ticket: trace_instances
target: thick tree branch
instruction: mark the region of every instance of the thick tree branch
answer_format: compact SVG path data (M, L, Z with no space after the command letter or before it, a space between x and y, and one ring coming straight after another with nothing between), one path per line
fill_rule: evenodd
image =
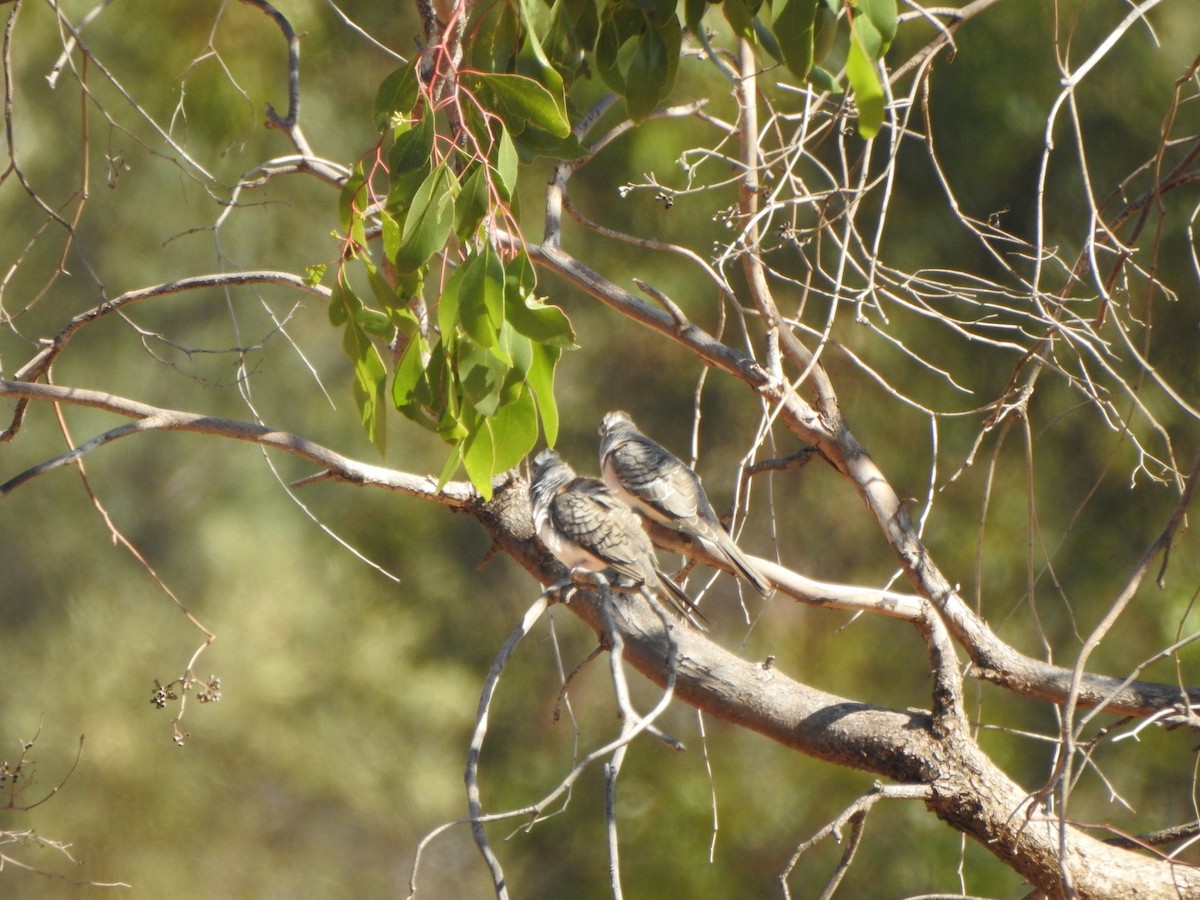
M891 710L832 695L794 681L774 667L743 660L690 629L677 626L671 634L679 649L674 692L689 704L729 723L751 729L807 755L881 775L903 784L926 785L932 789L926 805L944 821L971 836L1050 897L1062 897L1058 818L1029 811L1029 793L1014 783L985 756L963 728L943 733L929 713ZM1067 828L1065 866L1079 897L1189 896L1200 890L1200 870L1127 852L1116 856L1114 849L1076 829ZM624 639L626 660L652 680L664 686L670 673L665 664L669 643L660 618L642 601L619 603L614 613ZM583 592L568 607L598 632L604 627L599 599ZM563 574L560 565L551 574L535 565L529 571L547 584ZM523 492L523 485L515 483L505 490Z
M554 570L553 560L535 539L529 522L509 515L507 504L516 503L528 517L525 499L503 491L490 503L483 503L467 482L450 482L438 493L434 477L414 475L355 461L302 437L251 423L161 408L100 392L49 385L0 380L0 396L70 403L92 407L148 422L144 427L118 427L62 455L19 474L0 487L0 498L31 478L122 436L147 430L191 431L271 446L314 463L322 469L319 477L390 489L473 513L491 532L499 547L535 572ZM964 605L959 606L966 614L949 633L966 648L974 664L972 673L1020 695L1061 704L1071 695L1072 671L1027 657L1004 643ZM779 590L800 601L830 608L869 611L913 622L926 635L930 630L922 600L912 595L815 581L771 560L750 557ZM1176 686L1085 673L1078 687L1079 708L1103 707L1111 713L1144 718L1200 703L1200 689L1190 688L1184 693ZM651 533L657 545L727 571L727 563L712 556L693 541L673 531L655 526ZM949 666L953 656L943 644L939 652L940 665ZM507 482L509 476L497 476L497 487Z

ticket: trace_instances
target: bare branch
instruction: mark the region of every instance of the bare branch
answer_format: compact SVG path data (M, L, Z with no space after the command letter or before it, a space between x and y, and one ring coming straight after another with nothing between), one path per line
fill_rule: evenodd
M330 289L318 284L310 284L304 278L290 273L265 271L259 272L221 273L190 277L127 292L74 317L31 359L15 373L14 381L37 381L45 375L74 334L82 328L133 303L152 298L197 289L271 283L287 285L327 299L332 295ZM20 429L27 403L24 399L18 403L9 426L0 435L0 443L10 441Z
M19 474L0 487L0 498L36 475L69 462L90 450L123 436L145 430L187 431L229 438L278 449L321 466L335 479L362 486L376 486L427 499L454 508L464 508L478 498L470 484L450 481L438 492L435 477L413 475L355 461L300 436L247 422L159 408L101 392L22 382L0 380L0 395L70 403L106 410L138 421L106 433L47 464Z
M286 116L281 118L269 102L266 107L268 127L279 129L285 133L302 156L308 158L314 155L300 127L301 98L300 93L300 39L286 17L276 8L266 0L241 0L245 4L259 8L275 21L288 44L288 84L289 104Z

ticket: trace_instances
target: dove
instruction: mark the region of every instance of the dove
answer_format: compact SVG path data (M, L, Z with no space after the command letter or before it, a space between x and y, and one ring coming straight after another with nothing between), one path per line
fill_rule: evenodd
M605 415L600 426L600 462L604 480L620 498L647 518L696 539L711 553L728 561L736 572L764 596L770 593L771 585L752 562L741 552L718 518L696 473L673 454L640 432L628 413L614 410Z

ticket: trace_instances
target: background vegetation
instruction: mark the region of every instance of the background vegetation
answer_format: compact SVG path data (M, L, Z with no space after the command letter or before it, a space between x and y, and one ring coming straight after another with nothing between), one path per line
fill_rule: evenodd
M541 588L471 520L421 500L329 481L289 490L313 465L250 445L190 434L148 433L87 455L86 480L67 466L4 495L0 515L0 758L21 777L8 785L0 889L9 896L390 896L407 891L416 845L432 828L465 815L462 774L481 684L497 648ZM783 311L817 332L836 322L822 359L857 435L924 522L924 542L999 635L1025 653L1068 665L1168 519L1198 443L1195 176L1156 208L1151 228L1132 242L1139 265L1104 301L1090 276L1074 292L1084 319L1115 307L1101 334L1130 393L1102 393L1125 418L1104 420L1072 380L1047 376L1025 417L982 428L1036 334L1018 295L996 296L995 320L1011 328L1017 350L963 340L916 309L869 298L856 320L853 291L811 290L813 268L832 270L839 248L814 236L794 250L777 217L770 238ZM287 109L286 47L277 25L256 5L135 0L96 9L79 51L65 31L93 6L6 3L10 166L0 183L0 371L7 379L72 317L126 291L204 273L335 265L343 248L337 189L305 175L274 178L229 200L243 175L292 150L283 131L264 127L264 104ZM910 130L933 138L898 141L879 258L905 272L963 272L1001 284L1041 246L1056 292L1092 230L1087 195L1127 200L1149 189L1156 159L1172 164L1195 146L1199 23L1188 0L1151 3L1048 127L1063 75L1055 58L1083 59L1131 13L1129 4L1008 1L967 20L921 84L896 83ZM53 367L53 380L176 409L264 422L364 461L437 477L447 446L392 410L383 460L360 425L347 358L321 298L281 285L171 293L83 329ZM631 896L772 896L792 850L872 786L873 777L806 757L676 702L661 724L688 752L643 739L633 744L621 776L622 871ZM739 384L545 272L536 291L567 311L579 346L558 367L559 449L582 470L595 471L596 423L608 408L627 408L649 434L697 464L718 507L728 508L763 409ZM585 669L558 717L560 679L595 647L595 634L556 608L513 658L493 709L482 778L489 810L530 804L617 729L607 664ZM929 706L929 659L915 635L887 618L746 598L723 576L703 601L716 641L821 689L900 709ZM379 84L415 52L423 24L410 4L295 2L278 5L302 37L303 129L317 156L352 167L380 141L372 116ZM653 118L618 136L572 177L571 200L595 223L709 253L732 241L736 184L688 193L680 156L714 139L703 120ZM757 479L740 545L818 579L876 587L892 584L897 562L847 483L819 462ZM912 803L880 804L839 896L866 897L945 892L1016 898L1029 890L1010 869ZM1197 819L1194 734L1146 727L1133 739L1099 744L1072 797L1071 819L1142 832ZM515 897L610 896L601 772L580 780L564 812L528 832L491 831ZM1088 668L1119 677L1196 629L1197 535L1182 530L1162 588L1144 585ZM679 258L605 239L568 220L562 243L627 289L636 274L669 296L696 323L739 347L738 322L710 283ZM1052 770L1057 708L969 680L969 707L989 724L979 743L1021 785L1038 788ZM432 841L420 869L421 896L488 896L493 889L466 827ZM34 403L17 440L0 445L0 481L67 449L55 406ZM680 62L671 105L707 98L706 114L733 122L737 104L717 68L693 51ZM196 661L196 676L220 678L220 703L189 703L174 736L177 701L155 710L151 690L180 676L205 638L179 606L218 636ZM513 209L535 242L552 160L524 166ZM804 858L790 883L797 896L817 896L842 849L826 841ZM777 67L759 76L781 128L794 127L806 104ZM938 33L908 4L888 64L907 62ZM1156 682L1196 684L1195 647L1184 646L1140 674ZM866 146L846 121L815 157L853 170ZM77 443L113 426L110 414L74 407L61 413ZM1131 338L1160 378L1140 367L1115 330L1117 321L1154 324ZM588 108L605 86L582 77L571 93L572 112ZM799 443L777 429L760 455L791 454ZM993 254L963 219L1007 234ZM862 223L884 219L877 191L866 195ZM702 180L722 181L730 160L709 159ZM28 835L67 844L77 865ZM659 692L635 680L635 699L648 706ZM1051 364L1081 377L1065 353ZM873 152L888 153L890 123ZM813 226L798 204L795 228Z

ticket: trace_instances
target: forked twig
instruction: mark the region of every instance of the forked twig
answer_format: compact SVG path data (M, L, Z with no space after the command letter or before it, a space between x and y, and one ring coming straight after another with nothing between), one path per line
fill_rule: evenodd
M842 829L849 826L851 830L848 842L840 860L820 896L820 900L830 900L852 862L861 840L867 814L880 800L893 799L923 800L932 796L932 788L921 785L884 785L877 782L870 792L859 798L834 819L800 844L795 850L778 878L784 897L790 900L791 896L788 879L803 855L827 837L833 836L836 841L842 841Z

